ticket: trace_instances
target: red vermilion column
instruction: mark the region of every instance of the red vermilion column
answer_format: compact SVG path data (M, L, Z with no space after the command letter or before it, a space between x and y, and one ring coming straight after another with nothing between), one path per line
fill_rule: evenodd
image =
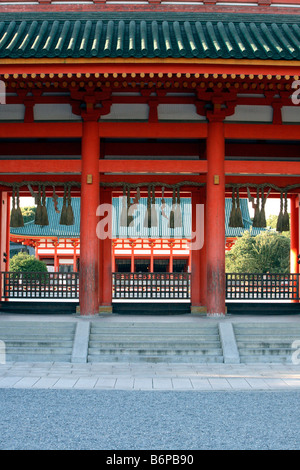
M111 229L112 225L112 213L107 213L107 236L99 242L102 243L102 282L100 282L101 288L102 289L101 296L101 305L100 310L110 312L112 311L112 254L113 246ZM111 189L104 189L101 193L101 204L112 205L112 194Z
M96 230L98 219L96 212L99 202L99 182L100 184L99 171L100 141L99 137L98 124L96 120L84 120L82 132L82 158L81 181L81 203L80 226L80 272L79 276L80 288L79 294L80 310L80 315L94 315L99 313L99 303L98 294L99 290L98 281L98 271L99 267L98 263L99 257L98 249L99 245Z
M204 236L203 245L201 249L200 250L200 297L201 305L206 306L207 298L206 300L207 294L207 274L206 251L206 240L205 229L204 232ZM204 208L204 223L205 225L206 203L206 193L205 188L200 188L200 203L203 204Z
M202 281L200 271L200 249L191 249L190 253L191 259L191 311L196 312L198 307L201 305L200 290L200 286ZM194 190L191 195L192 211L192 231L194 235L194 238L197 237L196 230L197 230L196 219L197 215L196 211L197 209L196 205L200 203L200 194L199 190ZM195 240L191 240L191 246L195 245Z
M298 198L294 197L291 197L290 202L290 211L291 209L290 216L290 273L298 273L298 263L297 261L299 241L299 232L298 234L299 226L299 209L296 204Z
M208 165L206 188L206 252L207 274L207 295L206 300L208 316L220 316L225 315L225 183L224 160L225 151L224 128L223 121L212 119L208 122L207 149L207 167Z
M298 258L299 236L299 208L298 197L291 197L290 200L290 272L296 275L299 271ZM293 299L292 302L294 303L298 303L298 299ZM295 280L295 289L297 284Z

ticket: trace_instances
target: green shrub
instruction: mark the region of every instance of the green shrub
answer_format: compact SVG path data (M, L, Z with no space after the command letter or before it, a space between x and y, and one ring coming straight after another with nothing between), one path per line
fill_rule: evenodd
M35 256L22 252L20 252L12 257L10 261L10 271L15 272L47 272L47 268L46 264L42 261L35 258Z

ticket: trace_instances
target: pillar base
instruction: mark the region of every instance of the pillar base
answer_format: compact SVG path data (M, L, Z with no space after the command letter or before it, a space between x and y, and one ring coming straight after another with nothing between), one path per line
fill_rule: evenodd
M224 318L226 316L227 312L227 307L225 307L225 313L207 313L207 317L218 318Z
M99 306L99 314L112 314L113 312L112 305L107 305L109 306Z
M191 306L191 314L204 315L208 314L207 313L207 307L205 306Z
M95 314L91 315L87 315L90 317L94 317L99 315L100 314L112 314L112 306L99 306L99 311ZM80 306L77 306L76 309L76 314L80 314Z

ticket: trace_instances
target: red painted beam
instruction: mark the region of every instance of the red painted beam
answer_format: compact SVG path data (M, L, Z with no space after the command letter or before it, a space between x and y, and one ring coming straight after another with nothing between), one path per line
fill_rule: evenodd
M226 175L265 175L288 176L300 176L300 161L225 161L225 171Z
M64 122L36 122L34 123L1 123L0 130L0 138L52 138L81 138L82 134L82 123Z
M150 123L146 122L140 123L136 122L128 123L111 123L101 122L98 124L99 130L99 136L103 138L175 138L179 139L188 138L202 139L207 137L207 123L173 123L169 122L165 123ZM33 123L1 123L0 130L0 138L81 138L82 134L82 123L64 122L38 122ZM300 140L299 125L246 124L224 123L225 139L278 140Z
M300 131L299 125L283 125L261 124L242 124L226 123L226 121L224 125L225 129L225 139L233 139L270 140L300 140Z
M60 174L64 175L81 174L81 160L37 160L38 159L30 160L14 160L13 158L9 160L0 160L0 174L20 174L24 175L33 174Z
M105 173L144 173L149 174L154 173L165 174L163 173L172 174L182 174L180 175L191 173L206 173L207 169L207 164L206 160L114 160L116 159L108 160L102 159L99 164L100 172Z
M165 175L178 174L181 178L189 175L189 173L205 174L207 171L207 160L142 160L136 159L132 160L112 159L113 160L99 159L99 171L102 173L119 173L123 176L130 173L138 175L144 172L145 176L151 174L158 174ZM81 160L37 160L18 160L11 159L7 160L0 160L0 174L5 175L32 175L36 174L43 175L79 175L81 172ZM248 175L267 176L265 175L284 176L290 177L300 175L300 161L255 161L225 160L225 172L227 176L232 175L244 176Z
M111 123L99 122L99 136L107 138L175 138L179 139L184 138L195 138L197 139L206 138L207 134L207 123L172 123L168 122L152 123L145 122L141 123L137 122L115 123Z

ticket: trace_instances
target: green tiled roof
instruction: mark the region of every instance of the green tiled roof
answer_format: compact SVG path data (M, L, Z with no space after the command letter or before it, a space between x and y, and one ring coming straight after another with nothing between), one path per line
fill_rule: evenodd
M194 13L109 12L85 13L24 13L0 13L0 58L94 58L116 57L125 58L168 58L194 58L273 59L300 60L300 39L299 16L285 15Z
M119 222L122 206L122 197L113 199L113 208L114 212L112 232L113 238L124 237L139 238L152 236L152 238L191 238L191 198L181 198L183 228L168 229L168 220L160 215L161 199L156 197L156 206L158 218L158 226L150 229L144 227L143 224L147 206L147 198L141 198L139 208L135 213L135 223L133 228L121 227ZM52 198L47 198L46 204L49 222L48 226L43 226L36 225L32 222L28 223L23 227L10 229L12 234L41 237L80 238L80 198L72 198L72 204L75 220L75 224L72 226L59 225L60 214L55 212L54 204ZM240 199L240 205L242 212L244 228L232 228L228 226L229 219L231 208L231 198L225 200L225 231L226 237L237 237L242 235L245 230L250 230L252 224L250 217L247 199ZM172 198L165 198L166 204L165 212L168 217L171 210L172 202ZM256 228L252 228L251 233L253 235L260 233L261 229ZM62 198L58 198L58 209L61 210L62 204Z

